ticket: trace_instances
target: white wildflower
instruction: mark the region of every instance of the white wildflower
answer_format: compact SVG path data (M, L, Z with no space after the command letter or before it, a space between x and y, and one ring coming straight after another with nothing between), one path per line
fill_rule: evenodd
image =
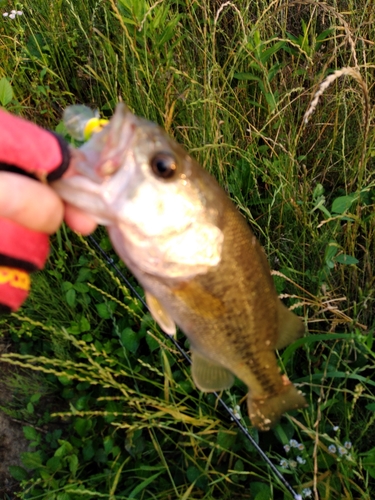
M328 447L328 451L333 454L336 453L336 446L332 444Z
M349 441L347 441L344 443L344 447L347 449L351 449L352 445L353 444Z
M297 456L296 461L297 459L297 462L301 464L305 464L306 462L307 461L300 456Z
M302 443L299 443L297 447L299 449L297 450L303 451L305 447L304 446Z
M241 419L242 415L241 417L241 413L240 406L238 405L236 405L233 410L232 412L234 416L238 419Z
M18 16L19 16L23 15L23 11L18 11L16 12Z
M290 445L286 444L285 446L284 444L284 449L287 454L290 450Z
M284 468L288 468L288 461L285 459L281 459L279 465Z
M289 443L292 448L296 448L300 445L299 444L295 439L291 439L289 442Z
M11 13L10 15L9 13L9 18L11 19L15 19L16 15L16 14Z
M3 17L6 17L10 14L8 12L4 12L3 15Z
M12 11L11 9L11 14L16 14L17 11L13 9Z
M294 460L289 460L289 466L294 469L295 468L297 467L297 462Z
M338 447L338 451L340 455L341 456L346 455L348 453L346 448L345 448L341 446Z
M312 495L312 490L309 488L305 488L302 490L302 494L304 498L311 497Z
M337 432L339 430L339 426L334 426L333 429L333 431Z

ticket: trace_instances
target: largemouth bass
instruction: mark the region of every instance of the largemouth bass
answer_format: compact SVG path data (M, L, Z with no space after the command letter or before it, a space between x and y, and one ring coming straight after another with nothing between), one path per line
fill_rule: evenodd
M213 177L197 164L184 149L155 124L133 115L123 104L119 104L109 124L78 150L73 151L73 164L78 174L58 181L53 186L63 199L90 214L101 224L106 225L115 250L144 288L147 302L153 317L166 333L175 334L177 324L190 340L192 356L192 377L197 387L204 392L220 391L231 387L235 375L248 386L248 412L253 425L261 430L268 430L275 425L283 413L306 405L304 397L288 379L280 374L275 352L303 334L303 323L281 303L277 295L264 252L248 225Z

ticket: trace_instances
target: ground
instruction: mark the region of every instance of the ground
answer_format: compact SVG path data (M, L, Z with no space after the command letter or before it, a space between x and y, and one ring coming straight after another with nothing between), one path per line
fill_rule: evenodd
M23 434L22 428L25 424L20 422L4 413L0 408L0 500L13 500L15 497L14 493L17 489L17 483L9 473L8 469L10 465L22 465L20 459L20 454L27 450L28 443ZM6 383L5 383L12 369L10 365L0 363L0 406L4 406L12 400L12 394ZM8 347L0 341L0 355Z

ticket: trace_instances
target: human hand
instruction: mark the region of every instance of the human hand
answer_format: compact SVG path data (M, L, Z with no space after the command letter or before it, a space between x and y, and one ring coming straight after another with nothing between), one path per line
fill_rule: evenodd
M96 223L83 213L71 206L66 206L54 191L48 186L47 182L55 180L62 176L72 174L69 170L71 157L68 145L62 138L33 124L0 109L0 310L9 311L17 309L28 295L30 284L29 273L43 267L49 252L48 235L56 231L64 218L73 230L87 235L96 228Z
M0 217L3 217L30 229L36 231L49 234L56 232L64 219L73 230L82 234L86 235L94 231L96 227L96 223L91 218L81 211L70 205L65 205L55 192L49 186L28 177L13 173L0 171Z

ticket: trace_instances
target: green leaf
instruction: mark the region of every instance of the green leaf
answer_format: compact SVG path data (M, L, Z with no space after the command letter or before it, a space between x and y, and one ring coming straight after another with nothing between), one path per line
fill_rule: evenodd
M82 316L80 320L80 325L79 323L80 328L80 332L84 332L92 330L89 322L85 316Z
M86 461L90 461L93 457L95 455L95 451L91 442L88 442L82 450L83 456L85 460Z
M254 33L253 38L255 47L259 46L261 43L261 39L259 30L256 30Z
M192 483L196 481L201 474L199 470L195 466L191 466L187 469L186 473L188 480Z
M139 339L137 334L130 328L126 328L122 331L121 336L121 340L124 347L134 354L137 350L139 346Z
M159 344L157 340L149 334L147 334L146 337L146 341L149 348L151 352L152 352L158 348L159 346Z
M109 301L104 303L98 304L96 304L96 308L98 313L101 318L106 319L110 319L112 316L112 314L116 307L116 303L112 301Z
M110 436L106 436L103 441L104 441L104 449L107 455L108 454L111 452L111 451L113 447L113 440Z
M55 132L56 132L61 135L66 136L67 134L67 130L63 121L61 120L57 125L55 128Z
M268 500L274 497L271 493L270 488L267 484L259 482L252 482L250 485L250 491L253 496L254 500Z
M375 478L375 448L373 448L367 452L362 461L363 466L368 473L369 473L372 478Z
M61 287L63 292L65 292L71 289L72 287L73 289L73 284L70 282L67 281L63 282Z
M76 291L82 293L87 293L89 290L89 288L87 284L82 282L78 282L73 285L73 286Z
M356 197L355 195L347 195L349 196L344 196L336 198L333 202L332 205L331 211L334 213L338 214L342 214L347 210L348 210L354 201L355 201Z
M62 385L67 386L72 384L72 380L68 377L66 375L62 375L57 378Z
M62 493L58 493L56 497L56 500L70 500L71 498L71 497L68 493L64 492L60 492Z
M137 485L130 493L127 498L131 499L134 498L151 483L164 471L161 471L149 477Z
M237 471L241 472L245 470L243 461L241 459L237 459L234 466L234 470Z
M375 413L375 403L371 403L367 405L366 404L366 409L370 411L374 411Z
M21 458L22 462L26 468L31 469L35 469L41 466L42 465L42 461L39 450L38 452L27 452L21 453Z
M73 449L72 445L67 441L63 440L59 440L60 447L55 451L54 456L57 457L63 457L69 454Z
M66 460L67 460L69 464L69 468L73 475L75 475L77 471L79 463L77 455L73 454L73 455L67 457Z
M29 478L27 471L22 467L18 466L9 466L9 471L12 477L18 481L21 481Z
M23 426L23 431L25 438L31 441L36 440L38 439L40 435L39 434L33 427L25 426L24 428Z
M334 258L340 247L339 246L335 241L330 241L327 246L325 252L325 261L327 265L331 268L335 267L334 266L332 259Z
M55 457L51 457L47 462L46 465L51 473L54 473L61 469L62 467L61 459L59 457L53 456Z
M76 285L78 282L91 281L93 280L93 275L92 271L89 268L83 267L79 270L77 279L76 281Z
M263 51L262 50L261 56L260 58L263 65L266 64L270 57L282 48L285 44L285 42L278 42L274 44L274 45Z
M222 448L227 450L231 449L231 448L234 443L236 439L236 433L235 433L231 431L219 431L217 438L217 444Z
M315 200L322 196L324 193L324 188L322 184L318 183L314 189L312 197L313 197L313 200Z
M84 437L91 428L92 426L92 420L83 418L77 418L74 424L74 427L79 436Z
M248 80L262 82L262 79L255 75L248 73L234 73L233 77L239 80Z
M70 307L74 307L76 302L76 291L72 288L66 292L66 300L68 304Z
M335 262L346 265L357 264L359 263L359 260L354 257L344 254L340 254L334 258Z
M0 81L0 104L5 107L8 104L12 101L13 97L13 90L11 85L7 79L7 78L3 77Z
M30 402L35 403L39 401L42 395L41 393L37 393L33 394L30 398Z

